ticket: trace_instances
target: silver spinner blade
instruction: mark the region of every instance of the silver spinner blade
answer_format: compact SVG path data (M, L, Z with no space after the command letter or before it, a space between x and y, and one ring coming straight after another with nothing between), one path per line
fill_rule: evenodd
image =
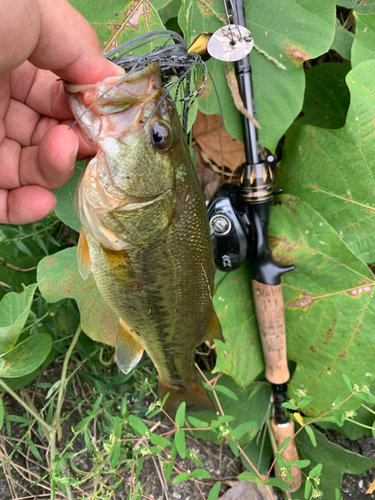
M237 61L242 59L250 53L253 47L254 42L250 32L247 28L234 24L230 24L216 31L209 40L207 47L207 51L213 58L225 61Z

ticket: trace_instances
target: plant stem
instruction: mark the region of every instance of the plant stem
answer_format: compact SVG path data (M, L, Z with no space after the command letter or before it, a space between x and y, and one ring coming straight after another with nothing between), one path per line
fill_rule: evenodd
M49 433L54 432L54 427L50 426L41 418L37 412L36 412L31 408L6 384L2 378L0 378L0 382L1 384L9 394L11 394L14 399L25 408L25 410L29 412L43 427L47 429Z
M374 414L375 414L375 411L374 411L370 408L363 404L361 405L370 412Z
M368 426L359 422L356 421L350 418L346 418L346 420L352 423L365 428L373 430L374 428L372 426Z
M62 371L59 390L57 405L54 417L54 422L56 426L58 440L60 440L62 436L62 431L60 421L60 417L62 408L64 391L68 365L70 357L77 342L81 331L81 325L80 323L74 336L71 344L65 356Z

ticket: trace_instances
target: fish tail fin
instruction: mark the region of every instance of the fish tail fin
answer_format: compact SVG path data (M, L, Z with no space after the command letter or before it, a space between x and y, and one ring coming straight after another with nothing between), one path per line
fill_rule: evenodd
M173 419L179 406L182 402L186 401L186 411L191 412L210 411L215 412L216 410L214 405L208 394L199 379L194 380L185 388L178 388L172 387L166 382L159 379L159 396L161 400L169 393L168 399L165 401L164 409L168 415Z

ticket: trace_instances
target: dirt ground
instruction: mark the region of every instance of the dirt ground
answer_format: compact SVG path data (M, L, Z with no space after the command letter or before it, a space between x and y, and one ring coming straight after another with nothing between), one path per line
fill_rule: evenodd
M49 465L45 457L50 454L45 441L41 439L36 431L32 430L34 442L44 460L40 462L35 459L29 448L21 447L13 456L10 461L4 463L0 471L0 500L41 500L50 498L51 492L48 477L37 484L32 484L47 474ZM187 445L197 450L197 456L204 464L204 468L210 472L212 476L210 480L198 480L198 486L206 497L212 485L219 479L222 483L221 496L232 486L238 474L244 470L241 461L233 456L228 446L218 446L187 436ZM161 464L157 455L146 460L139 478L146 498L158 500L198 500L203 497L192 480L173 485L170 480L167 485L161 472ZM368 495L364 494L375 477L375 469L361 475L345 474L342 486L342 493L344 500L368 500L375 499L375 494ZM325 431L326 436L331 440L350 450L375 459L375 441L373 437L365 436L353 442L332 431ZM27 429L12 422L12 439L9 439L4 424L0 437L0 461L4 462ZM33 400L36 408L41 408L45 403L46 390L36 389L31 385L21 391L21 397L25 397L26 392ZM57 449L62 450L66 440L72 437L71 426L79 424L79 414L74 412L70 421L63 424L63 439ZM57 361L42 373L41 380L55 381L60 379L61 364ZM4 401L8 414L22 416L24 412L23 408L9 396L5 394ZM76 460L76 466L83 471L91 470L91 463L89 453L82 453ZM79 491L74 492L74 498L80 498L94 486L89 482ZM126 500L128 491L126 486L123 491L115 491L113 500ZM86 449L84 439L80 437L76 440L75 449ZM246 500L249 495L229 496L229 491L224 499L239 500ZM70 411L72 402L67 396L64 402L63 412ZM178 462L187 469L193 469L193 464L189 459ZM281 494L274 490L275 500L281 500ZM56 500L61 500L64 496L56 496Z

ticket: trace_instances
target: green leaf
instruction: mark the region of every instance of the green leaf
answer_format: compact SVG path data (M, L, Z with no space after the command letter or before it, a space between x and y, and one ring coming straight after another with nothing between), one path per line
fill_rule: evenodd
M309 477L314 478L318 478L321 473L323 466L323 464L319 463L314 468L309 471Z
M43 459L38 449L30 437L28 440L27 438L27 443L29 447L31 452L35 458L41 462L43 462Z
M209 427L209 424L206 422L189 415L187 418L190 423L195 427Z
M217 481L211 489L207 498L207 500L217 500L220 493L221 483L220 481Z
M238 444L234 441L230 439L228 439L227 442L234 456L236 456L236 457L240 455L239 448L238 449Z
M331 412L335 420L337 426L342 427L345 420L344 412L335 410L332 410Z
M279 177L279 184L285 191L297 196L317 210L324 219L336 232L355 254L366 262L375 262L375 232L373 228L375 213L375 142L369 139L372 135L373 110L375 106L375 60L369 60L358 65L347 75L346 80L351 96L351 100L345 127L339 130L323 130L308 126L293 125L287 133Z
M174 461L171 461L167 466L165 472L165 476L167 481L169 480L172 472L173 471Z
M150 433L149 429L144 423L141 418L138 417L134 415L129 415L129 420L134 429L140 434L144 437L148 438L150 437Z
M339 6L342 6L346 8L355 10L355 11L360 13L367 14L374 13L375 11L375 1L373 0L357 1L359 0L336 0L336 4Z
M167 439L162 436L152 433L151 434L151 440L152 444L159 446L164 446L162 447L170 446L171 444L171 442Z
M304 88L303 62L308 59L317 57L327 51L331 45L335 34L335 6L333 0L316 0L312 2L275 0L265 3L261 0L246 3L247 26L251 32L256 46L251 55L253 81L257 118L261 126L259 133L260 143L273 151L279 139L301 110ZM189 46L200 31L214 32L227 23L222 0L214 0L208 9L199 2L184 2L179 13L179 22ZM233 137L242 139L242 132L240 126L240 116L233 104L224 74L224 62L210 59L208 66L215 82L220 99L226 127ZM212 83L209 82L198 98L199 109L207 114L218 113L219 109ZM288 11L288 23L279 22Z
M18 240L15 240L14 243L17 248L22 252L28 256L32 258L33 256L31 252L26 246L24 243Z
M313 446L316 447L317 445L316 438L313 430L310 426L306 426L305 429Z
M298 407L299 405L299 409L301 409L309 405L313 399L313 397L305 396L300 401Z
M169 4L173 2L173 0L152 0L151 2L155 9L159 11L159 9L161 9L165 7Z
M290 435L289 437L288 437L280 444L279 448L279 452L282 453L287 447L287 446L289 443L291 439Z
M324 471L320 478L320 483L319 488L324 492L324 498L331 499L335 498L335 488L340 489L342 478L344 473L357 474L361 474L373 467L374 463L372 459L358 455L343 448L331 442L321 433L315 429L315 434L317 442L317 447L315 448L310 445L309 439L306 433L300 432L296 437L296 442L299 452L299 458L302 460L310 460L313 467L320 463L324 464ZM298 492L292 494L292 499L301 499L301 494Z
M76 247L71 247L41 260L38 266L37 276L39 288L43 296L47 302L56 302L64 298L70 297L75 299L81 314L81 320L82 328L89 337L96 341L105 343L115 346L115 339L118 329L118 317L104 301L97 287L92 274L84 281L78 271L78 267L76 255Z
M77 162L76 169L74 174L70 181L60 188L53 191L57 199L57 202L54 211L58 218L71 228L79 232L81 227L81 224L74 206L74 199L77 183L84 167L84 162Z
M357 394L356 392L356 397L357 397L367 402L371 403L375 403L375 396L374 396L371 394L364 392L358 392Z
M228 388L222 385L215 385L215 390L220 393L224 394L228 397L233 400L238 401L238 398L236 394Z
M0 356L0 377L7 378L14 378L24 376L34 371L44 362L51 350L52 346L52 339L50 335L41 333L33 335L28 338L6 353Z
M93 444L91 438L90 438L88 429L85 429L83 435L84 435L84 439L87 450L91 455L93 448Z
M351 52L352 46L354 39L354 34L343 27L338 19L336 19L335 32L335 37L330 48L334 50L345 59L350 60L351 56Z
M293 410L297 410L299 408L296 405L290 402L286 402L282 403L283 404L281 405L285 408Z
M207 479L211 478L211 474L207 471L203 469L194 469L192 473L192 477L196 479Z
M112 451L110 459L111 463L111 466L114 467L119 464L119 460L121 447L121 443L119 442L115 444Z
M310 494L312 490L312 488L310 480L305 480L305 486L304 495L305 499L309 499L310 498Z
M101 0L91 0L87 2L80 0L71 0L71 2L83 15L92 25L96 32L101 43L103 51L107 52L111 49L143 33L164 28L156 9L150 1L144 0L133 0L129 1L119 0L112 1L108 4L103 4ZM167 5L166 1L158 0L155 5Z
M239 441L246 433L250 432L251 434L255 434L256 431L259 427L257 422L244 422L236 427L234 430L234 434L235 438Z
M141 458L138 463L137 466L135 475L137 480L138 480L138 477L142 469L144 462L144 458Z
M237 478L241 481L246 481L253 482L261 486L265 485L264 484L261 478L253 472L244 472L240 474L239 474Z
M311 460L295 460L293 463L296 467L301 468L301 469L309 466L311 462L309 461Z
M186 453L185 432L183 430L179 429L175 434L174 442L176 443L177 450L181 458L185 458L186 454Z
M190 479L191 475L188 473L184 472L184 473L179 474L173 479L172 484L175 484L183 482L189 479Z
M6 294L0 302L0 353L4 353L10 350L16 343L29 315L30 310L35 290L38 285L34 284L27 287L22 293L18 294L14 292Z
M177 410L175 418L176 425L179 427L183 427L184 426L185 416L186 402L182 402Z
M352 49L352 57L351 59L353 68L362 62L375 58L375 14L364 15L357 13L353 13L356 21L356 28L355 37Z
M271 478L267 480L266 484L270 486L275 486L281 489L288 491L290 491L290 487L288 483L285 481L281 479L275 478Z
M345 125L346 116L349 105L349 90L344 79L351 68L351 63L325 63L325 64L313 66L306 71L306 86L302 111L303 116L297 120L298 125L307 124L323 128L338 129Z

